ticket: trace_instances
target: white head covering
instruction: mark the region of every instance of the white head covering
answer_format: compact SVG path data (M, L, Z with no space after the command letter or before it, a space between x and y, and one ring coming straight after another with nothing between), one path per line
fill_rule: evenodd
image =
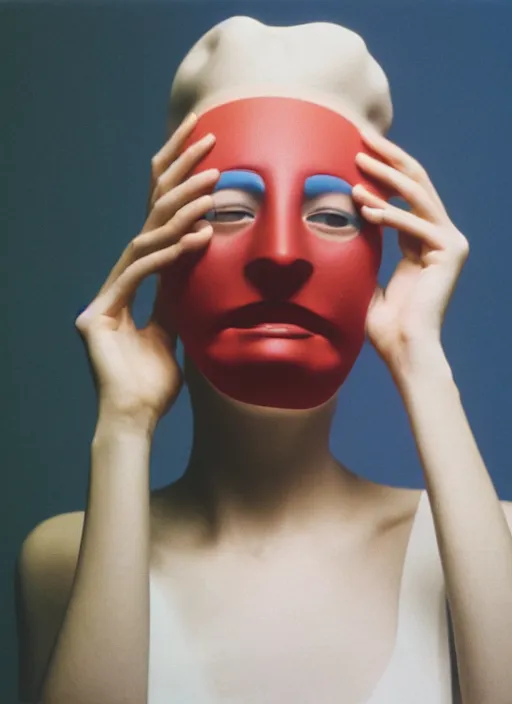
M390 128L393 113L388 81L384 71L369 52L363 39L355 32L336 24L321 22L282 27L269 26L249 17L235 16L217 24L198 40L179 66L172 86L169 107L171 126L174 130L189 111L194 110L198 115L213 107L239 98L270 96L291 97L311 101L336 111L360 128L370 125L383 134Z

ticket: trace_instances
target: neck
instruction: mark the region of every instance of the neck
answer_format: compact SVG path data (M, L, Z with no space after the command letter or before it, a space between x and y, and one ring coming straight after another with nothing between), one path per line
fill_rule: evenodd
M336 405L335 398L314 409L297 411L250 406L227 398L215 390L188 361L186 371L194 419L193 446L187 470L176 488L207 521L210 530L216 534L230 526L240 532L244 527L266 529L278 526L305 525L321 513L323 519L330 508L340 511L340 500L347 500L356 487L357 478L337 462L330 452L329 436Z

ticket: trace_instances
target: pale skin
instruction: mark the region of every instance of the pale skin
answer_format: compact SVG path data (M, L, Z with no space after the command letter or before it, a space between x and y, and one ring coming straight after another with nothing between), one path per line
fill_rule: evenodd
M335 399L314 410L293 412L250 407L221 396L187 363L186 373L194 414L194 445L184 480L148 496L151 439L159 419L175 401L182 377L173 355L175 342L159 328L157 309L145 331L136 331L129 309L138 283L187 249L206 246L214 231L201 220L211 207L226 207L245 194L208 195L218 176L218 171L185 180L186 174L213 144L202 143L178 161L176 155L196 121L192 115L153 159L148 219L141 233L132 241L93 302L77 321L94 368L99 401L98 421L91 450L91 480L86 514L61 515L39 526L25 541L19 560L19 599L22 616L22 695L30 702L40 697L45 704L146 704L149 572L180 594L192 594L189 609L204 613L204 645L221 643L244 654L245 641L225 642L242 608L240 584L255 583L257 592L265 589L265 575L270 576L275 612L285 612L292 595L282 574L311 567L299 580L306 604L314 603L311 620L342 618L346 633L336 641L346 703L367 699L390 657L396 625L396 599L406 543L419 492L377 486L354 475L330 454L329 439ZM465 415L450 366L440 342L444 314L469 250L466 238L454 227L424 169L411 157L384 137L370 133L364 137L378 158L358 155L359 168L399 193L410 204L410 213L394 207L357 185L352 195L364 218L398 229L403 258L385 291L377 290L367 318L367 335L392 375L405 405L422 464L433 513L454 628L463 704L509 704L512 687L512 515L511 504L499 501ZM323 208L350 210L350 203L339 199L305 204L304 217ZM346 581L336 584L336 601L330 599L329 584L339 578L340 565ZM287 643L296 647L292 612ZM221 614L221 631L215 629L211 611ZM237 686L251 688L250 671ZM364 612L370 612L371 630L365 629ZM210 597L197 586L208 582ZM310 614L298 598L304 619ZM266 633L260 648L269 647ZM219 591L220 601L208 600ZM243 202L249 210L258 203Z

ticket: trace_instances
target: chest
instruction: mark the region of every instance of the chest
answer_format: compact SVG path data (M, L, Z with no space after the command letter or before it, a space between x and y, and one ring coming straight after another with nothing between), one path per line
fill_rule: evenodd
M199 704L268 704L290 702L295 704L366 703L392 659L396 640L405 541L398 540L394 549L370 549L364 554L326 557L292 550L273 559L240 560L234 556L178 566L152 579L151 608L151 680L154 691L176 692L176 702Z

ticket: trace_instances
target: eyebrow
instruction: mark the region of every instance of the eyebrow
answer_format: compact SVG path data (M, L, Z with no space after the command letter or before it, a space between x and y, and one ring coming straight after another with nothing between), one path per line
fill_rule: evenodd
M227 189L239 189L254 193L261 196L265 193L265 184L261 176L251 171L245 170L229 170L221 173L220 177L215 186L214 192ZM352 186L341 178L326 174L317 174L307 178L304 187L304 196L307 198L313 198L326 193L339 193L351 195L352 191Z
M307 178L305 182L304 193L305 197L309 198L313 198L326 193L339 193L351 195L352 191L352 186L341 178L325 174L319 174Z
M261 195L265 194L265 185L261 176L253 172L244 170L232 170L222 172L220 177L217 182L213 192L225 189L241 189Z

